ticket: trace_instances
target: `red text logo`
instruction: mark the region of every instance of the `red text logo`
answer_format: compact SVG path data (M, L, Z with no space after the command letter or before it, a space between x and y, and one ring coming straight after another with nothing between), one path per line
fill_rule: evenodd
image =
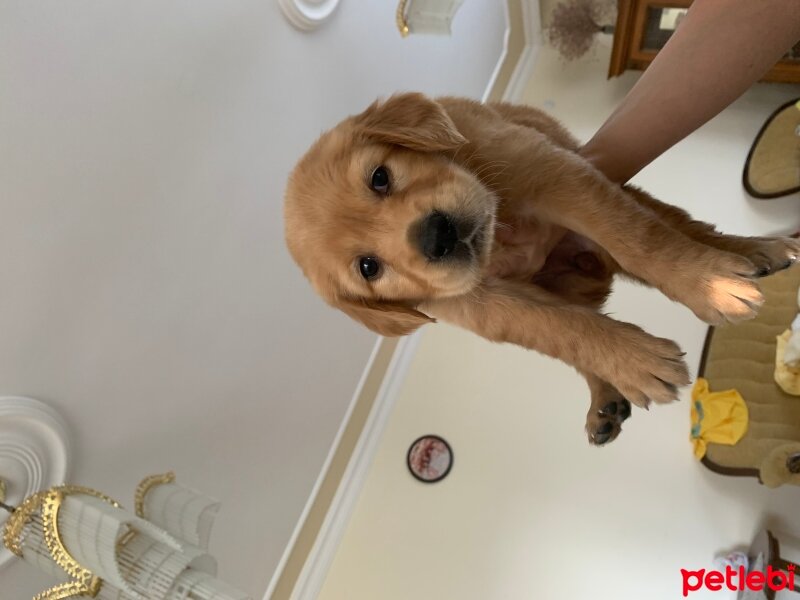
M795 569L794 565L789 565L786 572L768 566L765 572L759 571L753 571L747 572L742 565L737 570L728 565L725 572L720 571L703 569L692 571L681 569L683 584L683 596L687 597L690 593L704 588L713 591L719 591L724 588L733 591L741 591L745 590L760 591L767 589L778 591L786 589L793 590L794 586Z

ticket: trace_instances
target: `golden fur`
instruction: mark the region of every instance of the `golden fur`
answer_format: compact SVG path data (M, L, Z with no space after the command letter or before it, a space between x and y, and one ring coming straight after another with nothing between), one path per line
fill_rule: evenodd
M675 400L678 387L689 383L688 371L676 344L599 313L616 273L646 283L693 310L698 317L712 324L752 318L763 300L754 278L789 266L800 250L796 239L730 237L635 188L613 184L577 154L578 144L554 119L530 107L446 97L435 100L414 93L396 95L375 104L324 134L298 163L288 182L285 209L286 240L291 254L323 299L384 336L404 335L437 318L465 328L493 341L513 343L562 359L586 376L593 399L587 422L591 442L603 443L616 437L625 414L625 399L639 406ZM457 231L461 256L457 261L426 258L415 237L433 213L453 215L448 231ZM370 181L378 167L384 167L392 180L386 192L376 193ZM369 280L358 271L363 256L380 265L380 274Z

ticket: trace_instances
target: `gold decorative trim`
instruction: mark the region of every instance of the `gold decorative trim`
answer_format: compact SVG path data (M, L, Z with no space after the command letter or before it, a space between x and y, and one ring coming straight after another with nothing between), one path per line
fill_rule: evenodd
M16 555L22 558L21 536L23 528L29 523L33 515L39 508L46 492L40 492L32 495L23 501L15 510L8 519L4 529L3 542L6 548Z
M69 495L89 495L100 499L117 508L121 508L120 504L100 492L80 486L58 486L48 490L31 495L13 512L6 524L3 539L4 545L16 555L22 557L22 547L21 538L24 527L28 524L36 511L41 510L44 539L52 558L73 580L53 587L35 596L33 600L60 600L81 596L96 597L102 584L102 580L80 565L68 552L60 535L58 524L58 514L65 497Z
M406 12L408 0L399 0L399 2L396 13L396 23L399 31L402 37L404 38L408 36L410 32L408 24L406 18Z
M66 549L60 534L58 523L58 515L64 500L64 494L58 490L49 491L43 500L42 513L42 519L45 542L54 561L70 576L82 582L90 580L92 576L90 572L82 567L71 556Z
M84 585L78 582L73 581L60 584L52 587L36 595L32 600L62 600L82 596L96 597L97 593L99 592L99 588L93 593L86 590Z
M169 472L164 474L147 476L138 486L135 493L135 514L141 518L145 518L144 511L144 504L146 496L154 486L161 485L175 482L175 476L174 472Z
M7 493L7 486L6 481L1 478L0 479L0 502L4 502L6 501Z
M59 531L58 522L58 514L66 494L58 489L53 489L47 493L43 501L42 512L42 517L45 541L52 558L74 581L56 586L37 595L33 600L59 600L76 596L83 596L96 597L100 589L101 580L79 564L68 552L65 547Z

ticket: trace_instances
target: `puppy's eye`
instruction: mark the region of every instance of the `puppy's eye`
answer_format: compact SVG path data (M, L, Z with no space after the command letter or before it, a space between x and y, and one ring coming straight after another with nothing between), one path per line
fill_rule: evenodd
M388 170L383 166L378 166L373 172L371 176L370 185L371 189L381 194L387 194L390 186L390 179Z
M373 279L380 273L380 264L377 259L370 257L361 257L358 264L360 273L364 279L369 280Z

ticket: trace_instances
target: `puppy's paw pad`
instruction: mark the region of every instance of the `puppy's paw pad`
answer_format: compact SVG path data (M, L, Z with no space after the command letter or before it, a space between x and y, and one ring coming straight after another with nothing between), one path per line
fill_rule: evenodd
M592 445L601 446L607 444L616 439L621 431L620 425L615 417L611 416L605 416L598 413L595 418L587 421L587 433L589 441Z
M618 437L621 432L621 424L631 416L631 404L609 385L603 394L599 397L593 398L593 406L588 413L586 427L589 442L594 445L601 446L609 443ZM599 410L594 409L598 402L601 406Z
M603 416L616 419L620 424L631 416L631 403L620 395L616 398L611 400L604 406L600 409L599 414Z

